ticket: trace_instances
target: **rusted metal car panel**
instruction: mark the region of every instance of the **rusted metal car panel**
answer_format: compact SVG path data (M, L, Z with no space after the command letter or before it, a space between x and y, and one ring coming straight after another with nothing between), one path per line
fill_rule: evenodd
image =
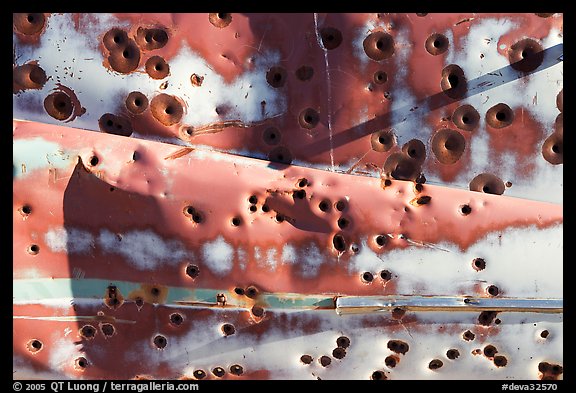
M14 378L141 379L563 379L563 146L562 14L14 14L13 233Z

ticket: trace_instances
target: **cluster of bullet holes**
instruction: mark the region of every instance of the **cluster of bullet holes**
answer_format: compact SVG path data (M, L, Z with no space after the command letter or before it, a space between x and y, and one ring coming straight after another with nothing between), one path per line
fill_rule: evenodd
M118 116L110 113L105 113L99 118L98 122L100 130L107 133L112 134L129 137L132 134L133 130L130 120L122 116Z
M47 78L45 71L39 66L33 63L28 63L26 64L17 66L13 68L13 93L16 94L21 91L31 89L39 90L45 85Z
M387 344L388 349L398 354L400 354L405 355L409 350L409 346L406 342L399 340L389 340Z
M361 273L360 278L363 283L368 284L372 283L375 279L375 275L372 273L368 271ZM377 274L377 277L380 277L381 280L385 282L389 281L392 277L392 273L388 270L384 269Z
M508 105L504 103L498 103L487 110L486 115L486 123L491 127L495 129L499 129L504 128L512 124L514 117L514 113Z
M168 40L168 36L167 32L163 29L159 28L149 28L139 27L136 33L135 40L139 47L144 51L149 51L162 48L166 45Z
M335 359L339 360L343 359L346 355L346 351L350 346L350 339L346 336L341 336L336 339L336 343L337 347L332 350L332 355ZM332 363L332 359L328 355L323 355L318 358L319 364L323 367L328 367ZM312 356L308 354L305 354L300 357L300 361L305 365L311 364L314 360Z
M250 202L249 210L251 213L255 213L257 211L257 207L258 199L256 195L251 195L248 199L249 204Z
M150 107L153 117L162 124L166 126L171 126L180 122L184 112L183 106L175 96L162 93L152 98L150 102Z
M203 214L191 205L189 205L184 207L183 212L186 217L192 221L197 224L199 224L203 222Z
M383 31L378 31L370 34L364 39L363 43L363 47L366 54L369 58L375 61L379 61L384 60L390 58L394 54L395 50L395 46L393 36Z
M84 371L88 366L88 362L86 358L84 357L78 357L77 359L76 357L74 364L74 368L78 371Z
M446 128L444 128L437 131L433 136L431 142L433 152L439 162L446 165L451 165L457 162L462 156L465 150L466 145L466 141L463 135L458 131Z
M43 344L40 340L36 339L32 339L28 341L26 345L27 350L31 353L34 354L38 353L43 348Z
M104 298L104 302L106 306L114 310L119 309L117 308L121 307L124 302L123 298L120 292L116 286L111 286L107 287L106 293Z
M425 42L425 47L428 53L432 55L439 55L444 53L448 50L449 44L449 39L445 35L438 33L434 33L429 36Z
M558 364L552 364L548 362L540 362L538 365L538 370L540 373L540 380L557 380L559 376L563 373L563 367Z
M228 13L209 13L209 22L214 26L218 28L223 28L228 26L232 21L232 14Z
M113 28L104 34L103 41L104 47L109 51L108 60L111 68L117 72L124 74L134 71L139 65L141 53L134 39L128 37L127 32L119 28Z
M495 366L500 367L504 367L507 365L508 361L506 357L502 355L497 355L498 351L496 347L490 344L485 346L482 352L483 352L484 356L493 362Z
M15 31L21 34L26 35L35 35L41 32L45 26L46 20L46 16L42 13L13 13L13 27Z
M480 325L487 326L491 326L489 325L496 321L495 320L498 312L494 311L482 311L479 316L478 318L478 322Z

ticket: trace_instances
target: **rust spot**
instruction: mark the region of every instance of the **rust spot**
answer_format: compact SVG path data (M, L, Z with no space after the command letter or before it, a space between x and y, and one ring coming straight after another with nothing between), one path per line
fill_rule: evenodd
M396 143L396 138L391 130L387 129L388 130L383 130L372 133L371 138L371 146L374 151L381 152L385 152L390 150Z
M265 143L272 146L279 144L281 140L282 136L281 131L277 128L272 126L265 129L262 135L262 138Z
M369 58L376 61L380 61L391 57L394 53L394 41L393 37L389 34L385 32L381 31L377 31L370 34L364 39L363 43L363 47L365 52Z
M152 56L146 61L145 65L145 69L147 73L152 79L159 80L166 78L170 73L170 68L168 63L160 56Z
M288 165L292 162L293 157L290 151L287 147L281 146L277 146L277 147L271 150L268 154L268 158L270 161Z
M184 319L184 317L179 313L173 313L169 315L170 323L175 326L179 326L183 323Z
M462 130L467 131L472 131L478 127L480 119L480 116L477 110L471 105L466 104L456 108L452 115L452 120L456 127Z
M452 64L445 67L442 71L441 87L443 92L449 97L453 99L462 98L467 90L467 81L462 68L455 64Z
M380 71L376 71L373 75L373 79L374 83L379 84L383 84L387 82L388 78L388 76L386 72L382 70L378 70Z
M473 341L475 338L475 334L469 330L468 330L464 332L462 336L465 341Z
M542 154L545 159L551 164L556 165L563 164L563 134L558 132L553 132L545 141L542 147Z
M405 354L409 349L409 345L405 342L400 340L389 340L387 344L388 349L392 350L393 352L401 354Z
M307 365L312 363L313 359L312 356L305 354L300 357L300 360L302 363Z
M438 33L432 33L427 39L425 43L425 47L428 53L432 55L439 55L444 53L448 50L449 46L449 39L445 35Z
M423 142L417 139L412 139L403 145L402 150L405 154L407 154L410 158L414 159L418 162L423 162L426 157L426 148Z
M541 337L545 339L549 336L549 331L547 330L543 330L540 334Z
M36 64L31 62L23 65L14 67L13 70L13 93L15 94L22 90L31 89L39 90L45 85L47 78L45 71L41 67Z
M497 367L504 367L506 366L508 362L506 357L501 355L498 355L494 357L493 362Z
M559 92L557 96L556 101L557 108L558 108L560 112L563 112L563 87L560 92Z
M387 281L389 281L391 278L392 280L392 273L388 270L382 270L379 274L382 280Z
M344 236L341 234L335 234L332 240L333 245L336 250L340 252L344 252L346 249L346 242Z
M135 115L142 113L147 109L149 103L147 97L143 93L136 91L132 91L127 97L125 103L127 110L131 113Z
M221 326L221 330L224 335L225 336L229 336L235 334L235 327L231 324L224 324Z
M298 121L301 127L307 129L312 129L318 125L320 119L318 111L312 108L306 108L299 113Z
M441 368L443 366L443 362L439 359L432 359L434 360L430 361L429 366L428 364L429 369L434 370Z
M19 33L26 35L34 35L42 31L44 27L46 22L46 18L44 14L40 13L13 13L13 28Z
M231 23L232 19L232 14L228 13L210 13L209 16L209 20L212 25L218 28L222 28L226 27Z
M243 374L244 371L242 366L237 364L233 364L235 365L230 366L230 373L233 375L239 376Z
M161 335L156 335L153 339L153 343L156 348L159 349L164 349L167 345L167 340L165 336Z
M137 30L135 40L138 46L144 51L149 51L162 48L167 44L169 38L167 33L164 29L160 28L147 28L139 27Z
M205 371L198 369L193 372L193 376L197 379L203 379L207 376Z
M499 292L500 292L498 287L494 285L491 285L486 288L486 292L491 296L496 297L494 296L498 296Z
M484 259L482 258L474 258L472 262L472 266L474 270L479 271L484 270L486 266L486 263Z
M61 91L57 91L50 94L45 98L44 103L44 107L47 113L52 117L58 120L63 121L69 119L72 115L74 108L71 97L65 93Z
M511 45L508 54L511 67L516 70L524 72L529 72L534 70L542 64L544 57L542 45L533 39L529 38L525 38Z
M100 329L102 333L105 337L110 337L114 335L115 333L115 328L112 324L108 323L101 323L100 325Z
M324 355L319 358L319 363L324 367L326 367L331 364L331 358L327 356Z
M453 360L457 359L460 355L459 351L456 349L449 349L446 354L447 358Z
M245 295L250 298L253 299L254 299L258 296L259 292L259 291L256 286L250 285L252 286L248 286L245 290Z
M286 82L287 76L287 71L282 67L278 66L274 66L269 69L266 74L266 79L269 85L275 88L279 88L284 86Z
M385 358L385 363L387 367L391 368L395 368L397 364L400 360L398 356L392 355L390 355Z
M251 311L252 315L258 318L262 318L264 315L264 308L260 306L254 305L251 309Z
M123 136L129 136L132 134L133 130L131 122L126 118L109 113L106 113L100 117L98 121L99 127L101 131L111 134Z
M331 50L337 48L342 42L342 33L337 29L333 27L325 27L320 30L320 36L324 49Z
M339 348L347 349L350 345L350 340L348 337L344 336L341 336L337 338L336 343Z
M468 215L472 212L472 208L467 204L465 204L460 206L459 207L459 211L463 216L467 216Z
M371 376L371 380L386 380L387 378L384 372L379 370L377 370L373 372Z
M497 312L493 311L484 311L480 313L478 320L479 324L486 326L489 326L494 320L497 314Z
M124 299L118 288L112 285L107 287L106 292L104 298L104 302L106 306L114 310L115 310L122 306L124 302Z
M500 129L511 125L514 119L514 113L508 105L504 103L499 103L487 110L486 116L486 121L489 126L496 129Z
M152 113L155 119L165 126L170 126L179 123L183 115L183 106L175 97L164 93L161 93L152 98L150 105Z
M314 70L313 67L312 67L304 65L300 67L294 72L296 76L299 80L304 81L308 81L312 78L314 74Z
M395 307L392 311L392 318L398 320L402 319L406 313L406 310L400 307Z
M346 355L346 351L344 348L338 347L332 351L332 356L336 359L343 359Z
M432 144L432 150L439 162L446 165L450 165L456 163L461 157L464 152L466 145L466 140L459 132L451 129L441 129L436 132L432 138L431 142Z
M40 247L36 244L32 244L27 248L27 252L31 255L36 255L39 253Z
M79 333L80 337L90 340L94 338L96 334L96 328L95 328L91 325L84 325L79 329Z
M488 345L484 347L483 352L485 356L490 358L494 356L498 351L496 347L492 345Z
M384 164L383 168L386 176L399 180L413 180L417 178L421 171L421 163L402 153L397 152L389 155Z
M36 339L32 339L27 342L26 347L28 351L34 354L38 352L43 349L43 344L40 340Z
M500 178L495 175L488 173L483 173L478 175L470 182L469 187L471 191L481 192L498 195L502 195L505 190L505 186L504 182Z

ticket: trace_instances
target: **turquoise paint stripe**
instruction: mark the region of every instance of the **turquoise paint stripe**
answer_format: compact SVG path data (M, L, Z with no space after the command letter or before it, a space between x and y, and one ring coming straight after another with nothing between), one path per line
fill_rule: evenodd
M114 281L98 279L22 279L13 281L13 301L17 303L28 302L32 303L36 301L65 298L104 299L107 287L113 285L125 296L133 291L141 289L141 283L122 281ZM194 305L194 303L202 303L215 304L217 294L225 294L228 300L226 304L239 307L248 307L251 302L240 300L229 291L224 290L200 288L168 287L168 294L165 304L174 305ZM334 301L333 296L311 295L301 295L293 293L273 294L263 293L261 297L270 309L291 309L334 308Z

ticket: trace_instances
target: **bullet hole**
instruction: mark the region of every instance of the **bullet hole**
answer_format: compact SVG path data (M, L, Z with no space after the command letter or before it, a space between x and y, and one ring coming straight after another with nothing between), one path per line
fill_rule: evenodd
M389 155L386 160L383 167L385 176L400 180L415 180L421 172L421 162L410 157L406 154L397 152Z
M546 373L550 371L551 365L550 363L546 362L540 362L538 365L538 370L543 373Z
M391 280L392 278L392 273L388 270L381 270L379 274L382 280L387 281Z
M490 358L494 356L498 351L495 346L491 345L486 345L483 351L483 352L485 356Z
M298 79L302 81L308 81L312 78L314 74L314 70L313 68L309 66L304 65L300 67L295 71L295 74Z
M205 371L201 370L196 370L193 372L193 376L197 379L203 379L207 376Z
M371 376L371 380L386 380L387 378L384 372L379 370L375 371L374 371Z
M169 37L167 33L164 29L160 28L147 28L139 27L137 30L135 40L138 45L141 49L145 51L149 51L162 48L166 45Z
M508 181L505 183L505 186L509 188L510 187L512 186L512 182Z
M457 359L460 355L459 351L456 349L449 349L446 354L447 358L453 360Z
M562 374L563 372L563 367L559 365L555 364L551 366L551 374L556 376Z
M270 211L270 207L266 204L263 204L261 208L264 213L266 213Z
M395 368L399 360L396 356L390 355L385 358L385 363L388 368Z
M37 244L33 244L28 247L27 252L31 255L37 255L39 252L40 248Z
M350 248L353 253L357 253L359 252L359 248L356 244L352 244L350 247Z
M161 93L152 98L150 103L150 107L153 116L157 121L166 126L171 126L180 122L184 112L182 104L173 96L163 93Z
M140 308L144 305L144 301L143 298L139 297L138 297L136 298L135 299L135 303L138 308Z
M377 235L375 238L375 243L380 247L382 247L386 245L387 243L387 236L385 235Z
M27 216L32 213L32 209L30 205L25 204L19 209L20 213L24 216Z
M392 318L396 320L399 320L403 318L406 313L406 310L400 307L395 307L392 311Z
M286 70L283 67L275 66L269 69L266 74L266 79L269 85L275 88L279 88L284 86L286 82L287 76Z
M306 195L306 191L302 189L298 189L300 190L295 190L293 191L293 195L294 199L305 199Z
M312 356L305 354L300 357L300 360L302 363L307 365L312 363L313 361L313 360Z
M452 64L445 67L442 71L441 88L444 93L449 97L453 99L462 98L465 94L467 90L467 81L462 68L455 64Z
M199 275L200 270L198 266L194 264L188 264L186 267L185 271L186 275L193 279L197 278Z
M115 71L122 74L127 74L137 69L139 64L141 55L140 50L135 42L127 36L125 32L117 34L112 35L112 42L108 41L105 34L104 40L104 44L109 51L108 62L111 68ZM119 36L123 36L119 40L119 42L115 42L114 39Z
M46 111L49 115L57 120L63 121L69 118L72 114L74 106L70 97L66 93L59 91L50 94L46 97L43 104Z
M542 153L545 160L554 165L563 164L563 133L555 132L546 139L542 147Z
M107 50L111 51L119 49L125 45L129 41L126 31L119 28L113 28L106 32L103 38L103 44Z
M344 238L343 235L339 234L335 234L333 238L333 245L336 250L340 252L344 252L346 249L346 243Z
M461 205L459 208L460 213L465 216L469 215L472 211L472 208L467 204L463 204L465 205Z
M423 162L426 157L426 148L423 142L417 139L412 139L403 145L402 151L406 154L411 158L419 162Z
M123 304L124 300L117 287L112 285L107 287L106 294L104 300L104 304L105 302L106 306L115 310L121 306Z
M365 272L361 274L361 278L362 282L366 283L370 283L372 282L374 278L372 273L370 272Z
M495 324L499 325L501 322L502 321L498 318L497 317L494 321Z
M349 347L350 345L350 340L348 337L344 336L339 336L336 341L337 347L345 349Z
M264 316L264 308L256 305L251 308L251 312L253 316L260 318Z
M233 289L236 294L241 296L244 295L245 292L243 288L237 287Z
M26 346L28 351L32 353L36 353L40 351L43 347L43 343L39 340L37 339L33 339L29 341L28 342Z
M446 165L450 165L456 163L464 153L466 144L465 138L457 131L445 128L440 130L435 133L431 140L432 146L432 150L439 162Z
M231 220L232 227L233 226L237 227L240 226L242 223L242 219L239 217L233 217Z
M492 296L497 296L499 293L499 288L494 285L489 285L486 290L489 295Z
M298 183L298 187L302 188L307 186L308 184L309 186L309 183L307 179L306 178L302 178L300 179L299 179Z
M429 369L434 370L441 368L443 366L443 362L439 359L434 359L429 363L428 367Z
M557 96L556 101L557 108L558 108L560 112L563 112L563 87L560 92L559 92Z
M325 199L321 201L318 206L321 211L323 212L327 212L329 211L331 206L331 202L329 200Z
M380 152L384 152L388 151L396 144L396 140L395 136L391 130L387 129L388 130L383 130L372 133L371 138L371 146L374 151Z
M39 33L44 27L46 20L45 15L41 13L13 13L13 26L17 32L26 35L33 35Z
M298 120L301 127L307 129L312 129L318 125L320 118L318 112L312 108L306 108L300 112Z
M489 126L496 129L500 129L511 125L514 119L514 113L508 105L504 103L499 103L489 108L486 114L486 121Z
M96 329L91 325L85 325L80 328L79 333L80 336L86 339L92 339L95 337L96 333Z
M507 358L504 356L499 355L494 357L493 362L497 367L505 367L507 364Z
M252 212L256 212L257 210L257 206L253 205L252 204L249 208L250 211Z
M79 370L83 370L88 366L88 362L86 358L84 357L79 357L75 359L75 369Z
M380 61L391 57L394 53L394 41L393 37L389 34L382 31L370 33L364 40L363 43L363 47L365 52L369 58L376 61Z
M270 161L288 165L291 163L293 158L291 153L289 149L283 146L277 146L269 152L268 157Z
M225 336L229 336L235 334L235 327L231 324L223 324L221 328L222 332L224 335Z
M475 338L475 334L469 330L468 330L463 333L463 339L467 341L473 341Z
M198 224L203 222L203 215L196 209L192 206L189 205L184 207L183 211L184 215L190 219L194 222Z
M419 17L424 17L429 14L427 13L417 13L415 14Z
M222 28L226 27L231 23L232 19L232 14L228 13L210 13L209 16L209 20L212 25L218 28Z
M344 217L342 217L338 219L337 224L340 229L344 229L348 227L350 225L350 221L346 218Z
M332 356L336 359L343 359L346 355L346 351L344 348L338 347L332 351Z
M416 199L416 204L419 205L424 205L430 203L431 199L431 197L429 196L422 196L417 198Z
M259 290L254 286L248 286L245 291L245 295L248 297L253 299L257 297L259 293Z
M387 82L388 78L387 74L385 71L379 70L374 73L373 78L374 83L379 84L383 84Z
M249 203L255 205L253 204L257 204L258 200L257 196L255 195L251 195L248 199L248 201Z
M484 270L486 266L486 263L484 259L482 258L474 258L472 262L472 266L474 270L479 271Z
M406 342L399 340L389 340L387 344L387 348L396 353L403 354L404 354L409 350L409 346Z
M147 109L149 103L147 97L143 93L136 91L132 91L127 97L125 103L127 110L131 113L135 115L142 113Z
M493 311L482 311L479 316L478 321L481 325L488 326L493 322L497 314L497 312Z
M540 337L544 338L545 339L549 336L549 332L548 330L544 330L540 333Z
M325 27L320 30L320 36L324 49L331 50L337 48L342 42L342 33L338 29L331 27Z
M523 72L530 72L538 68L543 62L544 54L542 45L533 39L529 38L525 38L517 42L510 46L508 54L510 65L513 69Z
M324 367L326 367L330 365L331 363L331 358L327 356L324 355L319 358L319 363Z
M242 366L238 365L239 364L235 364L231 366L230 367L230 373L233 375L239 376L243 374L244 371Z
M170 317L170 323L175 326L179 326L183 323L184 319L182 315L178 313L171 313L169 319Z
M471 191L481 192L498 195L502 195L505 190L505 185L503 181L498 177L492 174L488 173L482 173L473 178L469 185Z
M277 213L275 217L275 221L278 223L282 223L285 219L284 215L280 213Z
M428 53L435 56L445 53L449 47L449 39L445 35L438 33L433 33L426 39L425 43L425 47Z
M347 206L347 202L344 200L340 200L336 202L335 206L336 210L341 211L345 210L345 209Z
M111 337L115 332L115 328L112 324L108 323L103 323L102 325L101 323L100 329L102 333L105 337Z
M33 89L39 90L45 85L47 78L45 71L37 64L29 63L19 66L13 67L13 93L15 94L22 90Z
M456 108L451 117L454 124L460 129L466 131L472 131L478 127L480 119L480 116L478 112L473 106L466 104Z
M170 68L167 62L160 56L152 56L146 61L145 65L145 69L147 73L152 79L159 80L166 78L170 73Z
M281 140L281 132L275 127L269 127L264 130L264 131L262 135L262 139L267 145L271 145L271 146L279 144Z
M161 335L156 335L153 340L154 345L159 349L164 349L167 345L167 338Z
M216 300L217 304L221 306L225 306L227 301L226 295L222 293L218 293L216 296Z

